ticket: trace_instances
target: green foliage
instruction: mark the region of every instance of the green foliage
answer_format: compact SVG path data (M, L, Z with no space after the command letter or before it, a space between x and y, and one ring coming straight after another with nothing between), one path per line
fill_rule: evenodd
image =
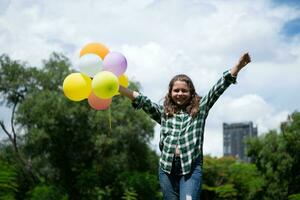
M7 106L12 107L16 103L22 102L27 94L32 91L36 90L40 90L44 88L39 87L43 80L41 79L42 75L42 71L36 68L27 66L26 63L22 63L19 61L12 60L6 55L0 55L0 86L1 102ZM52 56L58 56L56 53Z
M136 193L138 199L149 200L157 199L160 195L159 190L159 185L158 183L156 174L154 175L147 172L135 172L127 171L129 172L124 172L119 175L118 181L123 191L127 191Z
M123 196L122 195L122 199L127 200L137 200L137 196L138 196L136 192L132 189L126 189Z
M21 166L19 162L14 158L15 154L11 153L11 148L8 146L4 147L0 147L0 165L6 166L11 169L13 170L14 180L14 185L17 185L17 189L14 193L15 200L16 199L25 199L26 195L26 192L31 189L34 184L31 178L30 180L27 173L28 172L23 170L23 166Z
M63 200L68 200L67 195L62 195L56 187L52 186L42 185L38 185L32 190L28 193L28 197L27 200Z
M223 199L221 200L228 199L232 200L236 199L237 195L237 191L232 184L226 184L218 186L209 186L205 184L203 184L202 189L202 199Z
M0 160L0 200L11 200L15 199L15 195L18 190L17 178L17 174L15 170L15 169L4 163Z
M204 159L203 178L203 183L202 198L207 199L243 199L247 200L253 199L257 199L257 197L262 191L264 185L264 181L261 177L255 165L247 163L237 162L233 157L213 158L206 155Z
M114 98L111 108L111 113L107 111L94 111L88 104L86 100L79 102L72 102L64 96L61 86L65 77L71 73L70 64L67 58L62 55L53 53L49 59L44 61L41 69L33 68L17 61L10 60L8 56L3 55L0 60L0 76L1 86L0 90L2 102L9 106L17 105L15 113L16 119L14 123L23 133L19 138L18 144L21 148L23 157L30 160L30 168L44 185L35 186L33 190L28 186L29 193L33 199L36 193L45 192L51 198L55 188L62 188L68 195L70 199L108 199L113 198L120 199L125 191L121 190L115 190L112 198L112 188L119 184L115 181L122 172L132 170L142 172L156 173L158 158L154 151L150 150L148 144L154 133L154 122L147 117L145 113L133 109L129 100L120 96ZM131 87L139 87L135 83L131 83ZM109 121L111 117L111 128Z
M290 195L288 197L288 200L300 200L300 193L296 194Z
M264 179L261 177L259 172L254 164L242 163L235 163L230 166L230 181L234 186L238 192L238 196L237 194L238 199L250 200L251 199L257 199L259 195L259 194L263 192L264 183Z
M237 191L234 187L234 185L230 184L226 184L215 188L215 191L218 199L224 199L224 200L226 199L231 200L236 199L237 195Z
M203 183L209 186L219 186L224 184L228 182L229 176L229 167L237 161L234 158L230 157L225 157L217 159L218 158L213 158L209 156L205 156L204 158L203 171Z
M54 53L46 60L40 68L31 67L19 61L12 60L6 55L0 56L0 103L11 108L15 117L11 125L15 128L17 149L9 143L13 140L1 141L0 146L0 199L60 199L64 200L71 199L97 200L108 199L162 199L157 177L157 171L158 157L154 151L150 149L148 144L154 133L154 123L144 112L134 110L129 100L121 96L114 97L110 111L96 111L90 108L86 100L79 102L72 102L63 95L62 84L65 77L72 72L69 60L63 55ZM300 112L294 112L287 121L281 124L281 131L272 131L261 137L248 141L248 154L252 159L252 163L237 162L234 158L213 158L208 156L204 158L202 199L243 199L247 200L258 199L299 199L300 185L300 176L299 172L300 160ZM139 89L138 83L131 83L130 88Z
M300 112L294 112L287 121L281 124L281 133L274 130L259 138L248 140L248 155L251 156L260 173L265 180L265 185L263 197L262 199L287 199L289 195L295 194L300 192L300 173L299 169L300 163Z

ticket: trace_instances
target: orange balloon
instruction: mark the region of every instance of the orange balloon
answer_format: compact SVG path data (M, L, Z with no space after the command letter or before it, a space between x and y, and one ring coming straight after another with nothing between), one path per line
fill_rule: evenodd
M102 99L98 97L92 92L91 92L88 98L88 102L90 106L96 110L104 110L108 109L112 101L112 98L108 99Z
M103 60L105 56L109 53L109 49L107 47L100 43L90 43L86 45L81 49L80 53L80 57L86 54L87 54L91 53L96 54Z

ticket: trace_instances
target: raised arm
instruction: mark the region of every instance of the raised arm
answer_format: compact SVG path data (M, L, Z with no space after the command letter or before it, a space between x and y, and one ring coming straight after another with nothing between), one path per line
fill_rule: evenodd
M127 97L131 100L133 101L139 94L138 92L130 90L130 89L122 87L123 86L119 86L119 90L120 94Z
M199 106L204 106L205 108L206 113L207 115L210 109L214 104L220 96L229 86L231 84L236 82L236 78L240 70L244 67L249 63L251 62L251 59L248 53L244 53L240 58L236 65L233 66L229 71L225 71L222 76L217 82L210 90L207 95L204 96L201 101L201 105Z
M232 67L230 71L232 76L236 77L241 69L245 67L247 64L251 62L251 58L248 52L246 53L244 53L240 58L236 65Z
M129 98L132 102L133 107L136 109L141 109L141 108L154 120L158 123L160 124L161 122L161 118L163 110L162 106L152 102L150 99L145 96L144 96L136 91L131 90L127 88L120 86L119 89L120 94Z

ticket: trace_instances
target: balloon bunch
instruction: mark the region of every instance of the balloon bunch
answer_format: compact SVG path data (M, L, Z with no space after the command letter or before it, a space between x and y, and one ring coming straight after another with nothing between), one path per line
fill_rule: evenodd
M118 91L120 84L124 87L128 87L128 77L124 74L127 68L127 62L125 57L121 53L115 52L110 52L109 49L102 44L98 43L89 43L81 49L79 58L78 65L80 72L76 73L72 73L65 78L63 82L63 90L66 97L73 101L81 101L88 98L88 102L91 107L97 110L103 110L108 109L112 101L112 97L119 94Z

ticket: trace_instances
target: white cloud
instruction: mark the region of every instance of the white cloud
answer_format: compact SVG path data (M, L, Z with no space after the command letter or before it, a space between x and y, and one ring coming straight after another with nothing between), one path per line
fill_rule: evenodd
M168 68L168 64L169 56L167 52L158 43L150 42L145 45L140 47L138 46L134 46L124 45L122 49L123 53L127 57L129 66L127 73L133 75L131 78L140 82L143 88L143 91L153 94L154 100L158 101L162 96L163 92L167 91L167 84L166 80L169 79L170 70ZM162 86L158 91L157 86Z
M278 130L280 123L286 120L289 113L287 110L278 110L274 109L274 106L265 101L263 98L255 94L247 94L238 98L234 98L227 96L221 97L211 110L207 120L204 143L204 152L216 156L222 156L223 148L223 136L222 123L231 123L251 121L258 127L258 134L260 135L265 133L272 129Z
M224 70L228 69L235 64L240 54L245 51L250 51L253 61L238 77L238 84L227 90L212 110L208 119L206 139L207 144L206 152L219 155L220 149L215 147L220 143L219 138L212 141L209 137L214 137L221 133L220 127L223 121L246 120L253 120L262 131L276 127L286 114L300 107L299 100L300 96L299 89L300 39L299 35L292 38L282 35L282 29L285 23L300 16L300 11L290 6L276 5L270 0L242 1L230 0L226 1L214 0L207 2L195 0L188 1L184 0L172 1L140 0L142 1L125 0L97 1L93 0L79 1L49 1L21 0L19 1L6 1L0 4L0 52L9 54L12 58L27 61L33 65L37 66L54 51L63 52L75 63L81 48L88 42L102 42L112 50L122 52L128 60L128 69L126 73L131 79L141 82L144 93L157 102L162 99L165 94L170 79L177 73L185 73L191 77L199 94L204 95L220 76ZM226 115L227 112L234 112L234 115Z
M220 157L223 156L223 141L222 128L212 128L208 126L206 126L204 137L203 151L205 155L208 155Z
M267 102L261 97L255 94L248 94L237 98L227 97L227 96L222 99L220 103L216 104L215 109L217 119L221 119L227 123L249 121L253 121L258 127L259 133L263 133L271 129L276 129L279 127L279 123L287 119L288 111L286 110L282 110L278 111L272 105Z

